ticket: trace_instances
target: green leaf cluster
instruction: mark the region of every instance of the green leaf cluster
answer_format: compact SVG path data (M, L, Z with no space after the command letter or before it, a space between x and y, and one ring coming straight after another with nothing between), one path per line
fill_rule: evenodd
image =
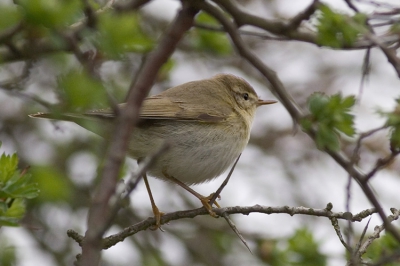
M281 241L269 242L269 244L264 246L268 251L268 256L265 252L262 257L268 265L275 266L287 265L288 266L323 266L327 265L327 256L322 253L319 249L319 243L317 243L312 234L307 228L300 228L284 243L287 245L282 245Z
M23 216L25 212L25 199L31 199L37 197L39 193L38 184L31 182L31 175L24 172L26 171L20 172L17 168L18 162L18 158L16 154L10 155L3 153L0 157L0 226L17 226L19 221Z
M302 118L301 124L304 131L308 132L312 129L315 129L316 138L315 138L318 148L335 151L340 148L339 133L343 133L348 136L352 137L355 133L354 122L354 116L350 112L351 107L355 104L355 97L353 96L342 97L340 93L330 96L318 92L311 95L308 100L308 104L310 115L303 119Z
M232 53L232 47L228 38L225 33L208 30L196 28L191 32L191 40L193 43L195 48L200 51L205 51L213 54L220 55L228 55ZM196 16L196 23L213 26L220 26L220 24L212 17L206 13L202 12Z
M392 112L380 112L382 116L383 114L387 119L386 125L390 127L391 129L390 145L392 150L399 150L400 148L400 98L396 100L397 104L395 108Z
M142 29L140 23L140 15L133 13L128 13L118 14L111 12L105 12L99 16L98 26L99 34L95 40L101 51L107 56L111 58L118 59L125 53L130 52L145 53L150 51L154 46L154 42Z
M317 28L318 32L317 41L320 45L327 46L335 48L339 48L345 46L351 46L357 39L360 34L367 31L366 26L366 15L359 13L351 17L347 15L338 13L333 11L326 5L320 5L319 9L321 13L318 19Z

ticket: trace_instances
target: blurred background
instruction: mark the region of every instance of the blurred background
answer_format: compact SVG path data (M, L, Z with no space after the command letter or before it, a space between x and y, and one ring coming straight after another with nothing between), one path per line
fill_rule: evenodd
M143 54L151 48L173 18L181 5L179 1L154 0L135 13L134 21L137 28L134 51L104 61L99 68L102 84L92 84L77 74L80 67L79 61L73 55L66 53L51 53L29 60L4 60L0 66L0 153L18 153L20 169L28 166L41 191L38 197L27 202L27 212L19 227L4 227L0 229L0 252L4 265L72 265L76 255L82 251L65 233L69 229L85 234L88 205L96 182L97 171L106 151L106 145L101 138L72 123L28 118L29 114L41 111L74 109L81 110L108 106L104 91L118 102L123 102L130 84L143 59ZM345 250L337 237L329 219L297 215L275 214L269 215L253 214L231 216L252 250L252 255L232 231L224 220L205 216L175 221L163 226L164 231L142 231L104 252L102 265L346 265ZM218 203L222 206L249 206L257 204L271 206L301 206L322 209L331 201L335 212L346 211L346 199L347 173L325 153L317 149L314 143L300 128L294 127L291 117L280 103L258 109L250 141ZM353 111L357 133L380 127L386 122L378 111L390 111L395 108L400 82L381 50L371 49L371 67L367 81L361 87L361 76L365 50L342 51L299 42L268 40L253 36L244 36L246 43L258 57L275 70L296 102L305 109L308 97L314 92L323 92L329 95L340 92L344 95L356 95L357 102ZM237 55L224 33L195 29L190 30L160 74L151 95L189 81L208 78L219 73L230 73L245 78L263 99L276 99L255 69ZM245 10L264 18L286 20L305 9L311 1L270 0L266 1L243 0L234 2ZM149 180L158 207L165 213L200 207L198 200L176 186L154 179ZM144 184L140 183L139 187L132 193L130 205L120 211L107 236L153 215ZM391 207L399 206L400 167L398 159L371 180L374 189L386 212ZM388 131L383 130L366 139L361 149L360 167L365 171L373 168L376 160L389 154ZM352 188L350 211L354 214L372 206L354 182ZM83 52L90 51L99 45L112 54L112 44L96 43L95 34L88 32L81 48ZM226 174L213 181L192 188L206 196L216 190L224 179ZM333 9L351 13L344 0L324 1ZM137 168L136 162L128 158L124 167L124 179ZM350 155L354 146L354 138L345 138L342 149ZM365 221L353 224L355 241L366 225ZM367 234L382 221L373 214ZM382 7L363 4L359 6L368 13ZM87 91L68 91L68 82L81 88L87 87ZM12 1L0 0L0 8L14 8ZM104 22L104 32L112 37L113 31L125 31L124 27L107 31L108 24ZM209 17L201 13L197 19L204 23L212 23ZM103 6L107 1L93 1L95 5ZM121 22L133 22L122 16ZM345 231L347 222L339 222ZM380 1L397 5L397 1ZM103 86L101 93L96 86Z

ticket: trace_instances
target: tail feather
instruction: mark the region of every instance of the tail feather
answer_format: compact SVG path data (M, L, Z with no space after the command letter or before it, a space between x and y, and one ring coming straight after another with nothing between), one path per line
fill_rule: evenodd
M52 119L57 120L70 121L75 122L78 120L88 120L111 119L116 117L111 113L110 114L104 113L98 113L90 112L82 114L74 113L67 113L63 114L51 113L38 112L38 113L28 115L29 117L34 118Z
M48 113L38 112L40 113L30 114L29 117L36 118L59 120L64 121L73 122L86 129L100 136L104 137L108 137L108 131L110 127L104 125L104 123L108 123L114 121L110 117L98 116L91 115L87 114L69 113L64 114L56 113Z
M55 119L54 115L53 115L49 113L37 112L39 113L31 114L27 115L32 118L40 118L53 119L51 118Z
M76 121L81 119L85 119L85 116L80 114L65 114L47 113L39 112L35 114L30 114L29 117L34 118L52 119L57 120L67 121L76 122Z

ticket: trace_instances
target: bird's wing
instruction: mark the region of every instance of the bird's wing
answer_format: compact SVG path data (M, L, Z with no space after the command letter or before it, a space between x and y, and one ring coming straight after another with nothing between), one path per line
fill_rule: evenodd
M141 119L162 119L186 121L218 122L227 119L231 115L232 111L230 108L220 108L211 101L202 104L191 100L187 101L180 99L174 99L161 95L157 95L147 98L143 103L140 115Z
M180 99L172 99L161 94L149 97L144 100L140 113L140 119L153 119L187 121L218 122L225 120L232 114L233 110L227 106L218 105L212 100L205 103L198 103L191 100L187 101ZM114 118L115 114L112 109L100 109L87 112L83 115L88 116L102 118ZM118 105L121 109L125 108L126 104L125 103Z

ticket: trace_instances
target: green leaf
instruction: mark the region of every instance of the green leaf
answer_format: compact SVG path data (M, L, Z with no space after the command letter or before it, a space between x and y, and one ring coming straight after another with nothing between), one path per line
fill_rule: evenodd
M318 19L317 27L318 31L317 41L320 45L329 46L335 48L340 48L344 46L351 46L357 39L361 34L367 31L365 24L367 18L365 14L358 14L353 17L335 12L326 5L320 5L321 14Z
M17 170L18 158L16 154L8 155L2 154L0 158L0 198L33 198L37 196L39 192L37 188L37 184L31 183L31 179L29 174L20 175L22 174Z
M342 107L345 108L349 108L353 107L356 102L355 96L351 95L352 96L349 96L343 99L342 103Z
M326 106L329 101L329 97L323 93L317 92L311 95L308 100L308 104L310 112L315 116L320 116L323 111L326 107Z
M13 199L11 206L7 208L8 209L4 212L0 211L0 226L18 226L18 223L20 219L24 216L25 212L25 204L23 199L15 199L14 201Z
M0 191L0 198L25 198L29 199L37 197L39 193L38 187L36 183L31 183L31 179L30 175L26 174L22 176L21 177L19 172L15 172L12 177L13 178L9 179L6 183L4 183Z
M0 188L11 179L13 175L17 168L18 160L18 158L16 154L11 155L7 155L3 153L0 157Z
M353 96L342 97L340 93L330 96L318 92L311 95L308 100L308 104L310 115L302 119L301 124L304 131L309 132L314 128L316 136L315 140L318 148L336 151L340 148L339 133L342 133L351 137L355 134L354 121L354 117L351 113L351 108L355 103L355 97Z
M32 183L30 175L24 171L21 173L17 168L18 162L18 158L16 154L11 155L7 155L3 153L0 157L0 226L17 226L19 221L23 216L25 212L25 199L30 199L38 196L39 192L36 183Z
M338 135L334 131L324 124L321 124L318 129L318 130L316 134L316 143L318 148L322 150L326 149L330 150L335 151L339 150L340 146Z

